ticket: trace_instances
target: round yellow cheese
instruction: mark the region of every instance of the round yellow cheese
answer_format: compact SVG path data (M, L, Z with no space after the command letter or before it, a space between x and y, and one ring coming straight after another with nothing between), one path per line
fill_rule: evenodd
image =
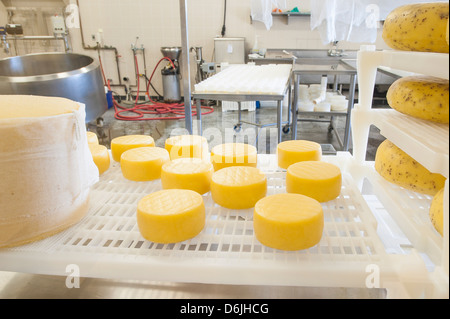
M254 233L259 242L264 245L275 249L286 250L303 250L314 246L320 242L323 233L324 223L323 210L321 204L317 201L309 197L298 194L281 193L265 197L256 203L254 210L253 221Z
M195 135L181 135L168 138L165 142L165 147L169 154L171 159L184 158L206 158L208 151L208 144L206 138L201 136Z
M257 167L257 150L254 146L242 143L226 143L215 146L211 151L211 161L213 164L215 171L217 171L223 168L233 166L244 166Z
M196 236L203 230L205 223L205 208L202 196L196 192L189 190L169 189L171 190L163 190L152 193L146 196L139 201L137 208L137 222L140 233L147 240L158 243L174 243L184 241L192 238Z
M257 168L245 166L233 166L231 167L227 167L215 172L212 177L211 184L211 194L214 202L226 208L235 209L248 209L254 207L257 201L266 196L267 190L267 180L266 175Z
M154 139L150 136L144 135L126 135L124 136L117 137L111 140L111 153L114 161L120 162L121 156L124 151L131 149L141 147L154 147L155 145Z
M109 169L110 165L110 158L108 150L105 145L93 144L89 144L89 148L93 158L93 160L97 167L100 175L107 171Z
M99 144L99 142L97 134L93 132L89 131L86 132L87 136L88 144Z
M212 164L201 159L195 158L180 158L167 162L162 166L161 175L161 180L163 189L189 189L197 192L202 195L210 191L210 185L213 172L214 172Z
M321 145L315 142L303 140L291 140L279 143L277 147L277 152L278 166L283 169L287 169L291 165L298 162L307 161L320 161L322 157L322 150Z
M433 197L432 202L429 211L429 216L432 223L437 232L443 236L444 234L444 202L445 188L443 188Z
M333 164L321 161L306 161L293 164L288 168L286 176L286 191L289 193L295 193L304 195L312 198L320 202L326 202L335 199L340 195L342 183L342 177L340 168Z
M157 147L141 147L139 148L134 148L126 151L122 154L120 163L123 176L127 179L133 181L149 181L161 178L161 171L163 164L170 160L167 150Z

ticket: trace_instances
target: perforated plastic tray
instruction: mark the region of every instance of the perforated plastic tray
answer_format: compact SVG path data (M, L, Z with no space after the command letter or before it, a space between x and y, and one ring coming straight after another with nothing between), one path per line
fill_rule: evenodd
M413 254L389 254L377 233L377 222L363 197L345 168L348 156L332 156L324 159L340 166L343 172L343 184L341 194L337 199L323 204L325 223L323 238L317 246L306 250L290 252L268 248L259 243L253 233L252 210L233 210L222 208L213 202L209 193L204 196L206 208L206 226L200 234L191 240L173 244L156 244L145 240L139 233L136 222L136 203L145 195L160 189L160 181L148 182L132 182L124 179L118 165L114 163L92 190L91 207L87 215L79 224L53 237L20 247L0 250L0 269L14 271L67 276L66 267L72 263L78 266L82 277L147 280L162 280L176 282L193 282L202 283L342 287L366 287L367 267L371 265L381 268L381 282L404 281L404 268L415 282L425 280L425 265L419 255ZM268 195L285 191L285 172L276 168L276 157L272 155L259 155L259 166L268 176Z

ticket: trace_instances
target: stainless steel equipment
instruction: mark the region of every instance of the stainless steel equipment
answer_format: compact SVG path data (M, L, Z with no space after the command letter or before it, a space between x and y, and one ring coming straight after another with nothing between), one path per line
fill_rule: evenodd
M162 78L163 90L164 102L169 103L176 103L181 101L181 95L180 82L181 74L180 76L179 58L182 50L181 47L162 47L161 51L164 56L172 60L173 64L169 63L161 70Z
M86 104L86 122L98 119L107 109L107 102L99 62L90 57L78 54L68 53L41 53L7 58L0 61L0 94L12 94L35 95L63 97L82 103Z

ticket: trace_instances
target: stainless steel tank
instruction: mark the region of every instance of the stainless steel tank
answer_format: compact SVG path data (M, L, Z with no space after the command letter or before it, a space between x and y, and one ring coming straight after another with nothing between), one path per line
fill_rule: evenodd
M103 115L107 109L107 101L99 63L92 58L84 55L69 53L41 53L12 57L0 60L0 94L11 94L34 95L63 97L86 104L86 123L95 120Z

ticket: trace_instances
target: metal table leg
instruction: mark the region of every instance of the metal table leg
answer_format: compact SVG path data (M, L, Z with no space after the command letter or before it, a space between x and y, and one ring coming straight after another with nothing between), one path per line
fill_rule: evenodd
M197 127L198 135L201 136L202 136L202 120L201 105L201 101L202 100L198 99L196 101L197 122Z
M298 75L294 75L295 79L294 80L294 88L293 101L291 106L292 126L292 140L296 140L297 136L297 118L298 98L298 93L300 81L300 76Z
M344 141L343 150L348 152L350 139L351 125L351 113L353 109L354 105L355 92L356 88L356 79L357 79L356 75L351 75L350 81L349 102L348 110L346 120Z

